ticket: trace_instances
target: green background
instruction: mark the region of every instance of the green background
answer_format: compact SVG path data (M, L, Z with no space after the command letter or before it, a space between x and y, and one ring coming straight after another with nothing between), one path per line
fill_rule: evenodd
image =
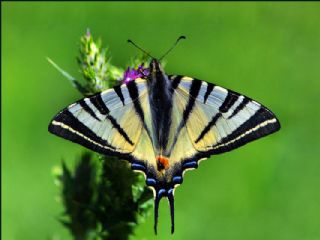
M88 26L95 37L100 37L111 50L113 64L125 67L129 59L137 54L137 50L125 42L129 37L156 56L160 56L180 34L188 37L167 58L166 72L192 76L224 86L247 95L272 109L281 121L282 127L281 131L232 152L216 156L202 163L198 170L186 173L183 185L176 190L176 232L173 239L291 239L320 239L320 129L319 125L320 63L320 6L319 2L309 3L241 3L197 2L173 3L166 2L126 3L62 3L19 3L1 2L2 18L2 141L2 237L7 240L26 239L71 239L69 233L57 220L62 211L62 205L57 201L58 189L53 180L52 168L60 164L62 157L70 167L82 151L82 147L49 134L46 129L50 119L62 108L80 98L80 94L46 60L47 56L74 75L80 76L75 58L78 54L79 38ZM170 223L169 210L166 201L162 201L160 207L160 222L158 239L168 239L170 235ZM154 239L153 228L153 214L137 230L135 239Z

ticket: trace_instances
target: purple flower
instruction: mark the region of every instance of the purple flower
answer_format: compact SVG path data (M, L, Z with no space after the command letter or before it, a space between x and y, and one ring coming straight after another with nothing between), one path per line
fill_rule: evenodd
M124 73L122 82L126 84L127 84L132 81L138 78L140 78L147 77L149 74L149 69L147 68L143 68L144 64L142 64L136 69L130 69L130 67L127 68L127 69Z

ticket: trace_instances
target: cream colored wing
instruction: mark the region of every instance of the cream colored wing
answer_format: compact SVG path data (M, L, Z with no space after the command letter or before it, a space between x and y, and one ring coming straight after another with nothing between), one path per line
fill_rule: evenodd
M171 80L174 82L174 103L181 117L180 122L177 126L173 142L172 153L172 157L175 161L194 160L235 149L255 139L265 136L274 132L280 128L280 124L272 112L265 107L253 100L245 96L213 84L187 77L175 76L171 76Z
M82 145L94 151L109 155L119 156L130 161L135 161L146 160L146 154L152 154L153 149L148 130L150 126L149 120L150 111L148 101L148 94L146 81L142 79L137 79L128 84L124 84L95 95L91 97L85 98L71 105L55 116L49 126L49 131L57 135ZM145 148L145 152L140 150Z

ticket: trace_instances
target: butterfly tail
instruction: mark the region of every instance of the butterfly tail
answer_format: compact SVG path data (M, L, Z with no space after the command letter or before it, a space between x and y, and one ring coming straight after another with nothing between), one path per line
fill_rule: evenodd
M168 191L168 199L170 208L171 222L171 234L175 233L174 232L174 198L173 189L172 189Z
M158 219L158 215L159 203L162 197L162 194L161 196L158 192L155 197L154 204L154 231L157 236L157 231Z

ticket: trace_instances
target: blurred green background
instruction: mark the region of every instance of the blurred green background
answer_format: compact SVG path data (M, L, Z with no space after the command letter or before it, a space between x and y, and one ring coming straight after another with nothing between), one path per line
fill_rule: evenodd
M320 2L308 3L289 2L283 3L187 2L183 3L155 2L135 3L117 2L75 3L51 2L43 3L1 2L2 18L2 141L2 237L7 240L34 239L71 239L69 233L57 220L62 211L62 205L57 201L58 189L54 184L51 171L53 167L60 164L62 157L70 167L82 151L82 147L49 134L46 128L52 117L61 109L82 96L45 60L48 56L73 75L80 76L75 58L78 54L79 38L89 26L94 37L100 37L111 50L113 64L124 67L131 57L137 55L137 50L125 42L129 37L156 56L160 56L181 34L188 37L167 58L166 72L188 75L224 86L245 94L263 103L275 112L282 124L281 131L232 152L216 156L202 163L198 170L186 173L184 184L176 190L176 232L173 239L291 239L320 239L320 130L319 122L320 80ZM160 208L160 222L158 239L171 239L169 211L166 201L162 201ZM153 228L153 215L138 228L134 239L154 239Z

